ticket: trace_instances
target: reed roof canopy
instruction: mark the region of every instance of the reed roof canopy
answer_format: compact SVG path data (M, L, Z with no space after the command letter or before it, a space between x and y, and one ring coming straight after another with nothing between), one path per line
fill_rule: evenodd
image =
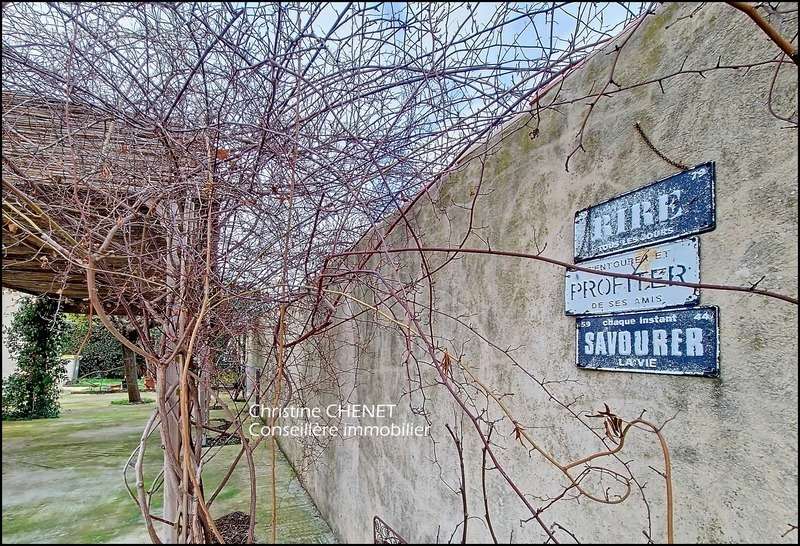
M122 296L126 289L148 292L155 298L163 280L157 262L147 258L166 251L163 233L158 224L165 218L157 209L175 205L168 202L171 194L179 195L181 182L193 176L185 154L176 155L174 137L141 128L98 109L62 100L54 100L3 91L2 99L2 286L23 292L61 297L67 307L85 311L89 300L87 273L92 255L98 292L111 312L121 312Z

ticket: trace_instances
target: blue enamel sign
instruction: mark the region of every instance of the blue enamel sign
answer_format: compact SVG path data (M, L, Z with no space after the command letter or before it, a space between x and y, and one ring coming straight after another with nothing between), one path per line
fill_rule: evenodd
M713 162L709 162L616 197L608 201L577 212L575 217L574 245L576 262L674 239L711 230L715 228L715 168Z
M618 371L688 375L710 376L715 377L719 375L718 309L714 307L697 307L662 311L577 317L577 348L576 363L579 368Z

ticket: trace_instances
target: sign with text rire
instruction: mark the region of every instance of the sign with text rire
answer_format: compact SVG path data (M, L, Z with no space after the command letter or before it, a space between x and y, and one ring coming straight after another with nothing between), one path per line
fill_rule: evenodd
M578 368L617 371L706 376L717 377L719 371L718 309L714 307L697 307L647 312L579 317L577 321L577 340L576 361Z
M613 312L625 312L695 305L699 304L700 294L697 288L659 283L659 280L675 282L700 283L699 242L697 236L685 239L659 244L596 259L581 263L581 267L596 270L598 274L568 269L565 275L565 311L567 315L603 314ZM629 274L646 279L633 279L606 275L602 273Z
M715 168L713 162L709 162L616 197L603 203L578 211L575 216L574 244L575 252L575 262L579 262L629 249L633 249L711 230L715 228Z

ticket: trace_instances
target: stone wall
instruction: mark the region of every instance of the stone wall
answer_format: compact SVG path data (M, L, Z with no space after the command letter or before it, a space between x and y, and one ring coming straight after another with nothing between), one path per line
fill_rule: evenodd
M782 536L797 519L797 306L743 293L703 290L702 303L720 308L721 377L707 378L578 370L575 365L575 319L564 315L564 269L528 260L471 255L458 258L436 275L434 328L454 354L463 347L463 359L483 382L510 396L503 400L542 447L561 460L572 460L602 448L595 419L577 419L552 399L536 379L579 415L601 409L605 403L627 419L644 414L657 423L672 419L664 430L672 455L677 542L797 541L797 531ZM633 127L638 121L662 153L689 166L715 160L717 176L717 229L700 236L702 281L746 286L763 278L759 287L797 296L797 132L768 113L767 102L774 65L748 70L719 70L676 77L624 91L599 100L586 125L581 151L564 167L587 111L585 99L541 111L539 122L527 112L505 127L486 156L478 149L408 213L427 246L457 244L469 223L467 206L473 199L485 159L473 225L482 227L467 245L533 253L545 246L545 255L571 262L573 255L573 218L576 211L677 172L649 149ZM287 439L281 445L301 471L304 484L340 540L371 541L373 515L379 515L409 541L447 542L462 517L458 461L444 424L463 426L471 541L488 540L481 490L481 444L467 421L454 420L452 398L440 386L427 388L433 439L361 438L335 442L314 455ZM613 80L622 86L655 79L688 67L711 67L772 59L779 51L750 20L726 5L667 4L645 20L622 49ZM663 479L649 467L664 468L655 437L633 432L622 456L645 487L648 505L636 486L627 501L614 505L566 500L545 512L544 521L570 529L582 542L645 541L643 531L661 543L665 536ZM328 342L324 360L315 355L321 382L327 365L355 371L341 375L354 403L399 403L394 422L425 422L410 412L403 340L396 329L365 322L340 326L328 340L309 342L304 349L311 356ZM539 455L520 447L507 420L492 437L504 466L538 507L564 488L564 478ZM487 483L494 526L500 541L539 542L546 538L527 512L497 472L488 472ZM611 43L540 100L545 106L558 90L558 102L583 97L608 81L615 45ZM785 66L772 97L776 110L791 113L797 101L797 68ZM405 230L396 230L387 243L396 247L406 246ZM418 256L400 256L410 274L419 270ZM322 395L304 405L323 405L336 398ZM796 34L796 20L782 25L785 36ZM365 345L367 351L357 354L348 343ZM500 349L517 346L510 360ZM592 483L597 493L614 484ZM445 317L463 315L463 325Z

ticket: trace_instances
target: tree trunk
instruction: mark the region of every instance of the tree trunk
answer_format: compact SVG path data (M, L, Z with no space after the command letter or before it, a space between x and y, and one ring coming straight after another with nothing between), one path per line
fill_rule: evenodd
M138 386L136 355L133 351L126 347L123 347L124 372L127 388L129 403L141 403L141 398Z
M123 353L124 375L127 388L129 403L141 403L141 398L138 386L138 378L136 357L136 353L127 347L123 345ZM136 343L138 336L136 329L129 325L124 330L125 337L130 341Z
M158 365L157 370L157 387L159 411L161 420L161 424L159 428L164 452L163 518L169 522L176 523L181 507L182 492L180 486L181 473L179 455L181 448L181 440L177 413L168 409L178 407L178 397L174 391L167 397L172 387L179 382L179 376L176 365L166 367ZM178 542L179 535L177 525L164 524L161 540L166 543L174 544Z

